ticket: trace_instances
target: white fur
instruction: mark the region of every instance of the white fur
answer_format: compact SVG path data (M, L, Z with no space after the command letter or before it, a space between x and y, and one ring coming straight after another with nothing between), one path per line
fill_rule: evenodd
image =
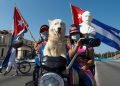
M65 43L66 45L65 37L66 27L64 22L60 19L56 19L52 20L49 20L49 31L48 42L47 42L45 47L44 50L44 55L47 56L45 55L52 56L54 57L55 56L63 56L65 59L66 55L66 48Z

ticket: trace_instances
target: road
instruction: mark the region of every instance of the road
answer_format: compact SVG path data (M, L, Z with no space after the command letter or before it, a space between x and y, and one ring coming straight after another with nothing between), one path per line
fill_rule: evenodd
M97 82L98 86L120 86L120 61L97 61L96 64L97 76L96 74L97 78Z
M4 76L3 74L0 74L0 86L25 86L25 83L32 80L32 73L34 65L35 64L31 63L32 67L29 73L25 75L20 73L20 71L18 76L12 76L16 73L14 69L12 69L10 73ZM1 60L0 63L1 65Z
M19 75L21 76L17 76L5 75L7 76L0 75L0 86L25 86L25 83L29 81L30 79L31 81L31 76L29 75L24 75L26 76L21 75L23 76Z
M96 77L98 86L120 86L120 61L96 61ZM15 72L13 69L12 72L11 71L8 75L4 76L1 74L0 77L0 86L25 86L25 83L31 80L32 80L32 72L33 68L32 68L29 74L25 75L20 74L19 76L12 76Z

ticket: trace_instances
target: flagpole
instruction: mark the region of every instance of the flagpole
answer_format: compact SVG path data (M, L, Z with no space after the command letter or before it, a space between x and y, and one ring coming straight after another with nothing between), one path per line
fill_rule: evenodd
M34 41L35 42L37 43L31 32L29 28L27 28L28 32L29 32L31 37Z
M19 13L19 14L25 23L26 26L28 31L29 32L31 37L34 41L35 42L37 43L30 30L28 27L28 25L24 18L22 17L21 13L20 13L18 8L15 6L17 10Z
M71 12L72 18L73 25L74 23L73 14L71 6L71 2L70 5Z

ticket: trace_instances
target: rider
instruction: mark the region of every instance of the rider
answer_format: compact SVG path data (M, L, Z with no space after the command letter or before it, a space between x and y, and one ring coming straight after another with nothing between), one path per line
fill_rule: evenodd
M34 43L34 47L36 51L37 50L38 55L37 53L38 56L35 57L35 64L36 62L35 68L33 72L33 81L35 81L35 79L39 77L40 61L41 58L42 60L43 55L43 51L45 46L48 39L48 32L49 26L47 25L42 25L40 28L40 38L38 43Z
M80 53L80 54L77 58L77 60L74 65L73 67L78 71L79 71L80 80L85 80L86 77L87 79L87 81L85 86L87 86L87 82L89 84L91 83L91 85L89 86L93 86L92 84L93 84L92 81L94 81L94 78L90 70L89 69L90 66L94 64L94 51L92 47L87 45L87 46L82 43L82 41L86 38L82 38L84 37L80 32L76 25L72 24L74 25L71 25L69 33L70 33L71 45L69 47L69 57L72 58L73 58L73 57L76 53ZM80 83L83 85L79 85L81 86L84 86L83 83ZM94 85L96 84L95 82ZM88 55L89 53L89 57ZM84 79L83 77L84 75ZM87 75L89 76L86 76Z
M14 67L16 70L16 74L14 75L18 75L18 71L16 61L15 62L16 58L16 52L17 48L21 47L23 44L23 42L22 38L23 40L23 35L22 34L20 35L19 36L14 42L13 40L12 47L12 48L10 52L11 52L11 54L9 58L8 64L4 74L5 76L11 68L12 67Z

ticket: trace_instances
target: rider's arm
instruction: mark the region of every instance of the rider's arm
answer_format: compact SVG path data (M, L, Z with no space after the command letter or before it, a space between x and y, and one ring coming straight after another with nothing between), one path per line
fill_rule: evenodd
M90 61L89 59L87 63L91 65L94 64L94 50L91 46L88 50L89 52Z
M88 60L82 68L83 70L87 70L93 63L94 65L94 60L92 59L90 60Z
M33 44L34 45L34 49L36 53L37 55L39 51L37 47L38 47L38 45L35 41Z
M90 59L86 61L85 65L81 68L84 70L85 70L89 68L90 66L94 64L94 50L90 48L87 50L89 51L89 55Z
M73 58L73 57L77 52L78 47L82 46L82 45L81 41L85 38L80 38L75 44L74 42L75 47L74 48L70 48L69 51L69 57L72 58Z
M36 56L37 54L40 59L41 55L41 54L39 50L40 44L35 42L34 42L33 46L34 44L34 50L36 51L34 51L36 54Z
M90 60L89 59L85 65L88 67L90 67L93 63L94 65L94 61L95 60L91 59Z
M69 57L72 58L75 54L76 53L79 46L76 45L73 49L71 47L69 50Z

